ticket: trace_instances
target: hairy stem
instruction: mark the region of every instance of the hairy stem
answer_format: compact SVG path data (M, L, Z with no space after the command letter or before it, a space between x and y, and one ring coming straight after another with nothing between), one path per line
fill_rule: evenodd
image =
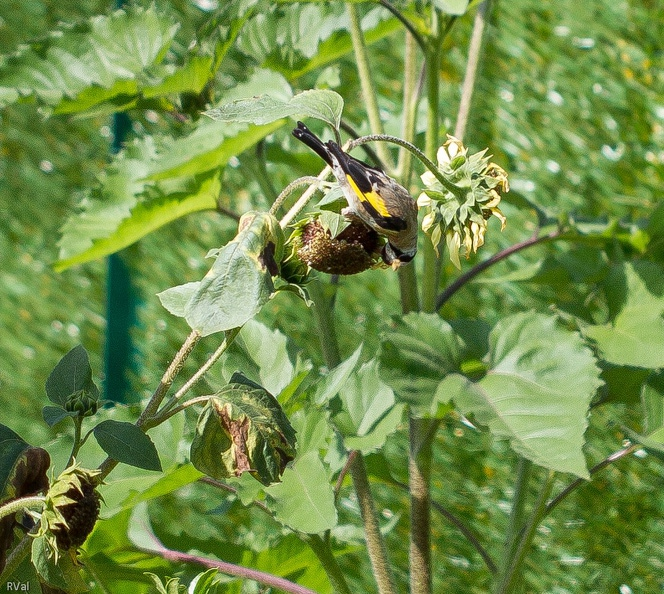
M490 8L491 0L485 0L479 6L475 17L469 49L468 56L461 97L454 134L455 137L462 140L465 134L471 106L473 93L477 77L479 63L482 51L484 35L488 18L490 13Z
M240 332L241 327L237 327L225 332L225 337L221 344L208 359L175 394L169 400L153 418L146 421L144 425L147 429L159 424L169 417L164 416L209 370L222 356Z
M438 419L416 418L411 416L409 420L410 434L409 468L410 518L410 594L431 594L433 585L432 580L431 548L430 535L431 530L430 513L431 509L430 488L433 437L440 421Z
M358 452L350 466L350 470L358 500L365 531L367 548L379 594L393 594L397 592L393 575L387 556L384 540L380 532L380 528L363 456Z
M0 507L0 519L27 509L36 510L42 510L45 499L43 496L31 496L18 499L15 499L5 504Z
M329 538L323 538L318 535L307 535L304 539L316 555L324 569L332 585L335 594L351 594L351 590L339 565L330 547Z
M369 60L363 35L357 5L348 1L346 7L350 22L350 34L356 61L357 69L370 128L374 134L382 134L384 130L380 115L376 92L373 83L369 66ZM380 159L388 171L392 171L394 167L392 158L387 148L379 144L377 151Z

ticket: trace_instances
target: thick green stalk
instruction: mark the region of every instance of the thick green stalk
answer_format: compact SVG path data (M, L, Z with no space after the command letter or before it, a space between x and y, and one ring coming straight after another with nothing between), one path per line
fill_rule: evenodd
M379 594L393 594L397 592L393 575L387 556L387 552L380 528L363 456L358 452L350 466L350 471L358 501L364 526L367 548Z
M401 138L413 144L418 100L417 70L417 44L412 34L406 33L405 43L404 62L403 103L403 116L401 132ZM412 156L403 146L399 151L398 163L395 174L407 184L410 176Z
M369 558L371 563L379 594L396 594L395 582L387 556L387 552L381 532L377 514L375 509L367 472L362 454L357 450L352 456L349 468L360 507ZM326 296L322 287L311 285L310 293L314 304L313 310L314 319L320 340L325 362L329 368L333 368L341 362L336 334L334 327L334 322L331 297Z
M311 298L314 303L311 310L322 351L323 359L330 369L336 366L341 362L341 358L336 334L335 330L332 303L334 296L327 289L335 289L336 287L324 285L321 275L307 286Z
M514 555L518 542L519 536L522 532L525 524L525 512L530 482L533 466L532 462L521 457L518 462L517 469L517 477L508 527L505 541L501 571L502 576L508 571Z
M371 77L369 65L369 60L363 35L357 5L349 2L346 6L350 21L350 33L364 102L371 131L375 134L383 134L384 130L380 115L376 92ZM386 146L379 144L376 148L378 155L387 171L394 171L393 160Z
M431 549L430 537L431 531L430 523L431 509L430 486L432 459L432 444L436 429L439 423L439 419L415 418L411 416L409 420L410 430L409 475L410 510L410 594L432 594L432 578Z
M439 33L433 41L426 55L426 65L427 125L425 147L425 152L428 158L435 161L437 150L439 146L439 73L441 54L442 33ZM430 241L425 241L423 250L424 272L422 279L422 309L426 312L434 312L438 287L440 280L440 260ZM439 15L434 11L434 30L438 30L440 26Z
M306 541L314 552L321 563L332 585L335 594L352 594L344 575L330 547L329 538L324 539L317 535L307 535Z

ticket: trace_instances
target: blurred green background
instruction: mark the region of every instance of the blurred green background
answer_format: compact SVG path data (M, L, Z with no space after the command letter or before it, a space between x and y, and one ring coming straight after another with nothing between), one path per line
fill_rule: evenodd
M489 146L495 161L509 171L513 191L504 208L510 222L504 234L493 233L480 259L527 236L533 217L520 208L519 196L530 198L553 216L625 218L638 223L662 197L664 171L664 3L660 0L598 2L516 0L496 3L483 66L466 140L473 150ZM75 344L84 344L101 381L106 327L106 262L94 262L58 274L53 271L60 226L110 158L110 119L41 118L34 105L15 105L0 112L0 395L2 421L33 444L45 444L56 435L41 422L45 379L58 360ZM643 592L664 592L664 535L661 462L648 458L618 463L571 497L545 522L528 566L533 592ZM134 343L132 366L127 372L133 396L149 395L187 332L186 324L166 313L154 294L171 286L200 278L206 269L205 253L231 238L236 224L221 213L199 213L160 229L120 254L130 268L137 293L137 322L131 333ZM445 472L434 472L434 496L468 521L487 540L499 542L506 519L502 503L509 500L514 457L498 443L486 454L489 440L450 420L442 432L435 463ZM478 315L492 323L506 311L554 303L563 310L575 290L559 270L546 270L546 248L513 257L490 273L496 281L537 266L542 272L521 283L485 283L463 291L443 312L449 317ZM41 36L62 21L71 22L111 10L110 2L3 2L0 6L0 53L9 54L22 42ZM378 271L347 280L338 309L348 331L341 346L347 355L362 341L364 328L375 327L384 316L398 311L396 280ZM445 542L445 549L434 551L449 591L484 592L487 582L481 560L448 524L437 520L434 541ZM446 40L441 101L448 126L453 128L472 19L463 17ZM285 297L268 305L260 320L285 331L304 354L320 363L307 309L300 303ZM370 50L389 134L391 114L400 110L399 80L392 79L393 62L401 60L403 37L401 33L379 40ZM295 80L295 87L306 88L327 79L346 98L346 117L359 131L367 131L353 61L349 54L340 59L337 70L314 71ZM622 437L620 423L632 419L631 403L617 402L592 415L590 464L613 452ZM224 174L225 196L238 213L264 201L257 183L247 184L241 167L250 167L255 155L244 155ZM184 45L206 18L206 12L191 2L156 3L183 24L177 37ZM297 175L285 162L284 152L268 150L268 168L278 189ZM220 76L220 87L233 88L251 68L251 59L238 55L234 66ZM153 124L145 115L134 118L135 130L176 128L165 119ZM592 252L574 255L574 265L583 268L600 264ZM162 502L164 517L180 512L181 501L174 497ZM386 508L398 506L398 495L385 489L378 493ZM390 537L396 551L407 527L402 521ZM188 365L203 362L207 350L205 341ZM396 454L406 446L396 436L387 448ZM218 518L218 530L228 530L233 514ZM257 548L269 546L269 537L254 534ZM279 133L273 145L284 146L289 131ZM407 568L406 551L394 563ZM456 274L448 265L443 278Z

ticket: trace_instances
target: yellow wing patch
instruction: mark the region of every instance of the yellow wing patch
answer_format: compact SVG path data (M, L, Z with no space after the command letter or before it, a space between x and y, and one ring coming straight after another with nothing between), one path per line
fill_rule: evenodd
M360 201L366 201L381 217L388 218L392 216L388 210L383 200L374 190L367 193L362 192L350 175L345 175L351 187L358 197Z

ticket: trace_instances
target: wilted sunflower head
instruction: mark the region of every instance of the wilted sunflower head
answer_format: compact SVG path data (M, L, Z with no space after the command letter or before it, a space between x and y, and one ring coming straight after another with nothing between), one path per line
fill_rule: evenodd
M78 464L74 464L63 471L52 483L46 495L44 508L40 516L41 523L38 535L45 537L51 551L57 559L60 553L80 547L84 542L94 527L99 515L101 495L96 491L98 471L82 469Z
M292 246L292 256L310 268L329 274L350 275L359 273L382 264L380 257L381 242L377 233L358 219L349 219L331 212L315 213L298 223L288 243Z
M501 231L506 223L506 218L498 207L502 193L509 191L507 173L495 163L490 163L490 156L486 157L486 150L468 156L466 147L456 138L448 135L448 139L439 149L437 155L439 173L443 176L448 183L444 184L429 170L420 177L427 188L418 196L418 206L426 210L421 227L430 237L436 249L444 235L451 260L457 268L460 268L459 253L463 245L466 259L484 243L488 219L494 216L501 221Z

